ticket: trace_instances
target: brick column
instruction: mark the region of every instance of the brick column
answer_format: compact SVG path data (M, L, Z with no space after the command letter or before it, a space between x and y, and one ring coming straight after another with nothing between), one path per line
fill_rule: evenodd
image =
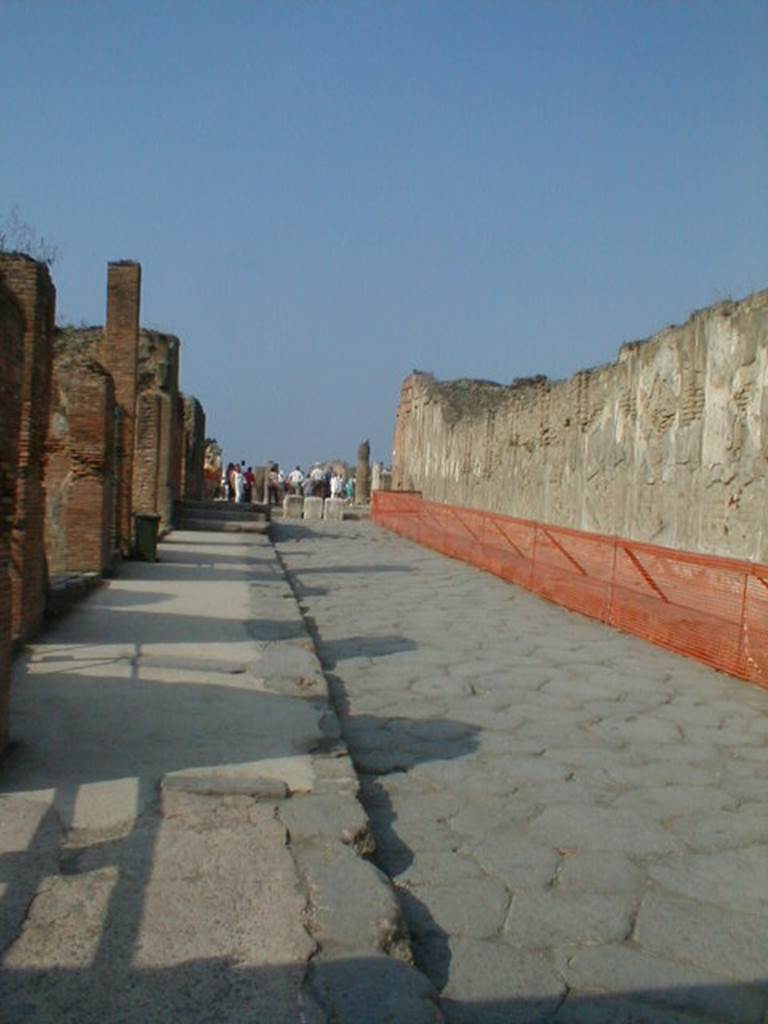
M180 487L182 498L198 500L203 499L203 476L205 456L205 413L201 404L195 397L185 396L183 400L184 404L184 441L182 450Z
M46 578L44 543L45 499L43 468L50 401L53 334L55 314L55 290L46 266L27 257L15 255L0 255L0 273L19 304L24 318L24 360L21 384L21 417L19 439L19 456L16 477L16 497L11 552L11 581L13 600L13 638L24 640L34 634L41 622L44 609Z
M6 746L8 739L8 715L13 627L12 620L12 596L9 569L15 503L24 351L24 322L21 310L13 295L0 281L0 752Z
M136 412L137 370L140 307L141 268L138 263L130 261L108 263L107 308L106 327L97 358L114 380L116 402L120 410L118 447L119 467L117 475L118 496L117 507L117 534L122 555L129 556L132 545L132 514L133 510L132 487Z
M92 357L92 349L101 331L57 331L54 359L51 412L47 446L46 475L46 551L50 576L68 572L104 572L111 566L114 525L114 389L112 379Z

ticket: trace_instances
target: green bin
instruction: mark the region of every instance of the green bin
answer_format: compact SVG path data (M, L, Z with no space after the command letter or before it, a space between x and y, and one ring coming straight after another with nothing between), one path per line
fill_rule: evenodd
M134 558L150 562L157 562L157 548L160 516L151 514L134 515Z

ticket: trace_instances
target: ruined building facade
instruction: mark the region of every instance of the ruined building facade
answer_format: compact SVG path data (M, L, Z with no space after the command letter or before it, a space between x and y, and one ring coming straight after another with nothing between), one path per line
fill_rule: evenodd
M399 490L419 490L426 499L499 512L516 517L692 551L768 563L768 290L738 302L722 303L695 313L684 326L668 328L645 341L624 345L615 363L580 373L560 383L539 378L506 386L478 381L439 382L429 375L413 374L405 380L397 414L393 456L393 486Z
M51 579L71 573L107 574L119 557L131 555L134 517L139 514L157 515L163 528L171 526L174 502L181 497L198 497L202 486L205 416L199 402L179 394L179 339L139 328L141 269L137 262L123 261L108 265L106 326L86 329L55 329L55 290L46 266L23 255L0 253L0 751L7 742L11 645L29 639L41 626Z

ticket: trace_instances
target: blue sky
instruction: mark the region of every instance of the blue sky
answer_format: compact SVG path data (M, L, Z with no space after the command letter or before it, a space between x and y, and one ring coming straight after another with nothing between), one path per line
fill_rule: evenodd
M619 345L685 319L694 308L768 286L768 6L765 0L468 0L355 2L199 0L3 0L0 42L0 214L13 208L63 250L54 272L61 321L103 323L107 260L133 258L143 263L143 324L177 333L182 341L182 387L204 401L209 428L232 458L294 462L353 456L360 439L370 437L374 457L387 461L401 380L415 367L444 377L471 376L504 381L541 372L556 379L614 358Z

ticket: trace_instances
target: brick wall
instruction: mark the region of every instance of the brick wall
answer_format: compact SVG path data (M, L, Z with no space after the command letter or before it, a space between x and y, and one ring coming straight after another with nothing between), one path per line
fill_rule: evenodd
M43 479L43 462L49 413L52 355L52 339L55 314L55 290L46 266L25 256L0 254L0 274L20 306L24 319L24 360L21 384L21 413L15 511L11 547L11 581L13 601L13 632L16 639L24 640L34 633L42 620L46 582L44 543L45 498Z
M117 477L117 533L122 554L129 555L132 544L132 498L136 404L141 275L140 264L129 261L121 261L108 264L107 305L107 322L103 337L98 349L97 360L113 378L116 402L119 409L117 443L119 466Z
M14 517L24 351L24 322L22 312L11 291L5 287L0 277L0 752L6 746L8 738L8 709L9 703L12 636L12 598L9 565L11 553L11 536Z
M112 379L93 357L102 343L103 330L97 329L57 331L54 349L51 410L47 447L46 487L46 551L50 576L70 572L105 572L112 566L114 552L115 480L114 444L115 398Z
M201 403L195 397L183 396L184 416L184 432L181 465L180 493L183 498L198 500L203 499L203 471L205 456L205 414Z

